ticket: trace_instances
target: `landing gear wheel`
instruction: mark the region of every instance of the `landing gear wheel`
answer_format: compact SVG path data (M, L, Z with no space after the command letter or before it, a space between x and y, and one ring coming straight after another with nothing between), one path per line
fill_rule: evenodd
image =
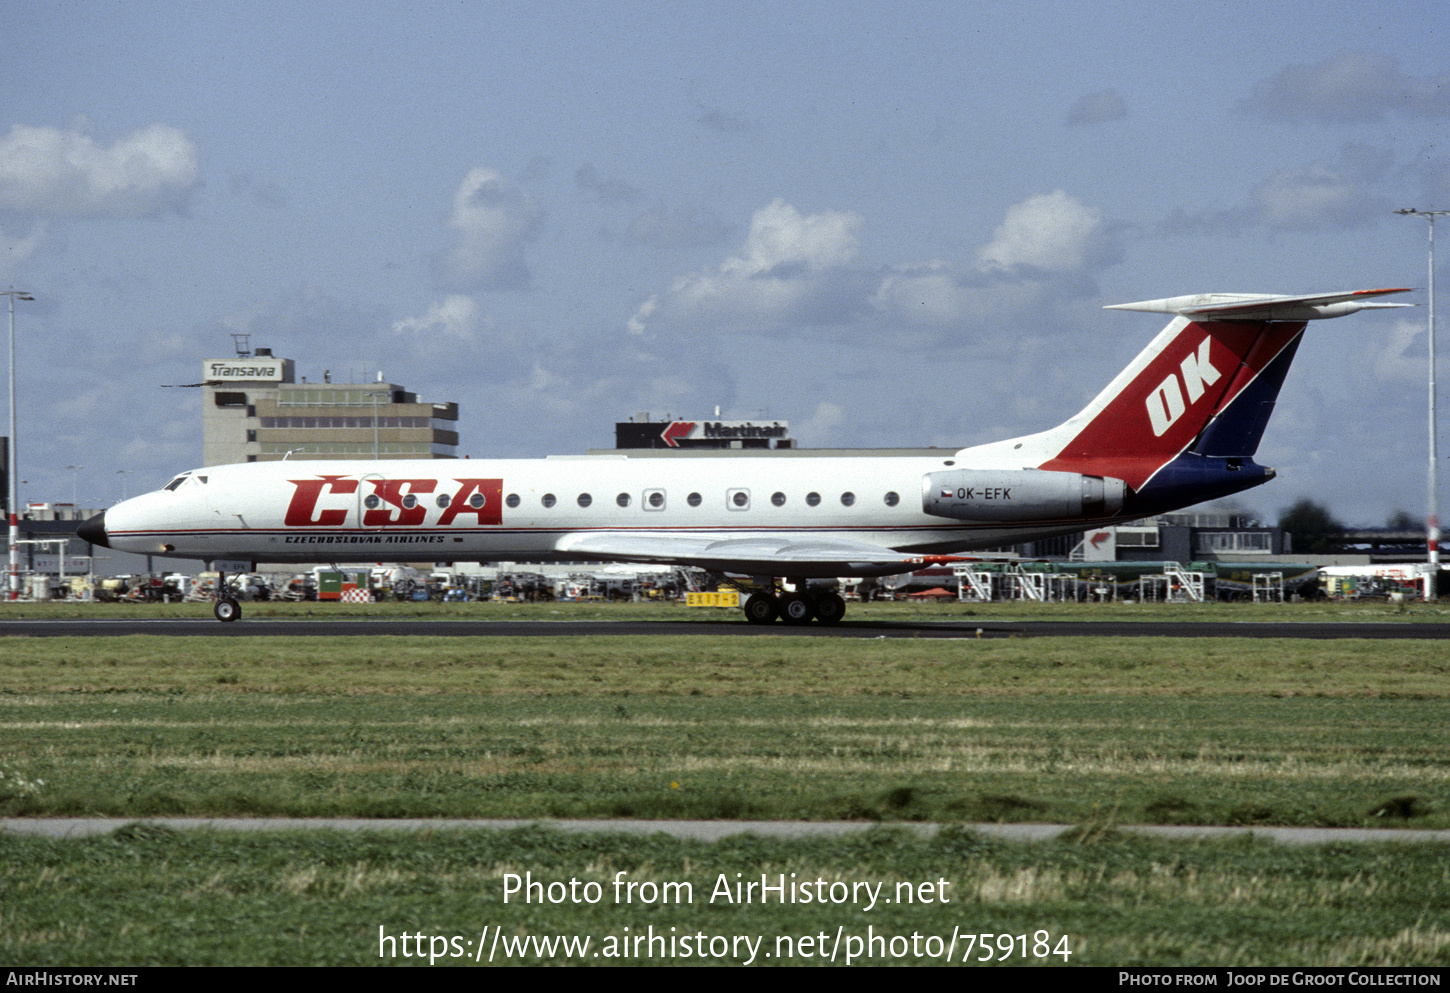
M839 623L845 613L845 601L836 593L825 593L818 598L815 604L815 615L819 623L829 625Z
M809 598L799 593L782 595L779 600L779 610L780 616L784 623L791 625L801 625L808 624L815 615L815 611Z
M775 598L767 594L756 593L750 596L747 600L743 609L747 621L752 624L770 624L777 618L778 608Z
M241 615L240 605L235 599L224 598L217 601L214 607L214 614L217 620L224 622L232 622L238 619Z

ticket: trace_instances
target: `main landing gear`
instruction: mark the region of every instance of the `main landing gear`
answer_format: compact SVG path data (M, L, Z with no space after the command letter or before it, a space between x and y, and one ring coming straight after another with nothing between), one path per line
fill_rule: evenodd
M769 624L778 618L788 625L803 625L815 620L823 624L835 624L841 620L845 611L845 602L838 594L828 591L809 591L803 592L789 592L778 595L762 592L753 593L747 600L743 608L747 622L754 624Z

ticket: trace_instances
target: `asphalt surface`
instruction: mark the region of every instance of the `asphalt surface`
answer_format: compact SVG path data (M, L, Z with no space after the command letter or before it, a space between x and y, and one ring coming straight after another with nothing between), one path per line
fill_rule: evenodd
M677 838L710 842L741 835L780 838L831 837L863 832L878 827L898 828L922 837L933 837L944 825L912 823L728 821L592 820L489 820L222 818L0 818L0 832L58 838L81 838L107 834L129 824L156 825L174 830L246 831L300 831L325 830L415 833L436 831L505 830L536 826L568 833L609 833L645 836L661 833ZM1182 840L1252 837L1289 845L1316 845L1340 843L1450 843L1450 830L1428 830L1262 827L1144 826L1114 826L1113 831ZM988 836L1023 842L1047 841L1078 828L1061 824L968 824L960 826Z
M1149 622L1087 621L845 621L833 626L749 625L742 620L660 621L515 621L346 618L244 618L228 624L209 619L7 619L0 622L0 637L115 637L135 635L233 637L342 637L346 636L477 637L645 636L891 638L963 638L1127 637L1350 639L1450 639L1450 622Z

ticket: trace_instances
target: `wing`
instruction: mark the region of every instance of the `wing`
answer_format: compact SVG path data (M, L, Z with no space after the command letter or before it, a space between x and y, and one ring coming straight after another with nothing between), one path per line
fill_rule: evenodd
M585 558L639 562L655 562L700 568L716 572L813 578L886 575L913 571L929 564L958 560L954 557L914 555L867 542L832 537L770 536L731 537L694 534L611 532L603 531L567 533L556 542L556 551Z

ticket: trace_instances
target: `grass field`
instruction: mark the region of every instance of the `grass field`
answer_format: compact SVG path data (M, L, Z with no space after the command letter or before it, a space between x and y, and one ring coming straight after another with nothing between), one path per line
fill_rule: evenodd
M532 964L698 964L702 962L776 964L916 963L1039 965L1442 965L1450 954L1450 871L1442 846L1283 848L1252 842L1178 844L1103 835L1032 845L1002 843L954 830L922 842L885 829L847 838L786 841L741 837L708 845L665 838L554 834L546 831L458 832L399 836L322 832L276 836L173 832L144 826L81 842L0 836L0 957L9 965L403 965ZM813 885L821 900L788 902L733 888L763 876L774 884ZM524 880L555 884L553 901L544 885L530 899Z
M1177 844L1115 836L1114 823L1450 826L1450 655L1436 642L1192 639L894 640L791 638L10 638L0 641L0 815L300 815L853 819L885 826L859 839L789 843L754 839L708 845L652 839L519 833L250 837L131 828L112 838L58 842L0 834L0 959L13 964L379 962L379 933L457 937L472 952L485 937L592 936L599 943L652 933L780 937L925 936L900 957L885 943L874 961L938 961L953 930L961 934L1024 935L1007 961L1062 965L1063 956L1033 956L1037 931L1072 953L1066 964L1450 964L1450 861L1441 845L1280 849L1253 842ZM706 891L735 874L874 884L947 882L955 900L912 905L709 903ZM1088 827L1076 840L1014 846L955 831L929 843L890 832L891 821L1059 821ZM604 886L601 901L502 902L503 879L532 871L534 880ZM619 870L636 883L691 883L695 899L667 906L615 901L609 888ZM678 947L653 961L748 961L748 946L684 959ZM578 955L532 947L507 960L578 961ZM772 960L820 961L793 943Z

